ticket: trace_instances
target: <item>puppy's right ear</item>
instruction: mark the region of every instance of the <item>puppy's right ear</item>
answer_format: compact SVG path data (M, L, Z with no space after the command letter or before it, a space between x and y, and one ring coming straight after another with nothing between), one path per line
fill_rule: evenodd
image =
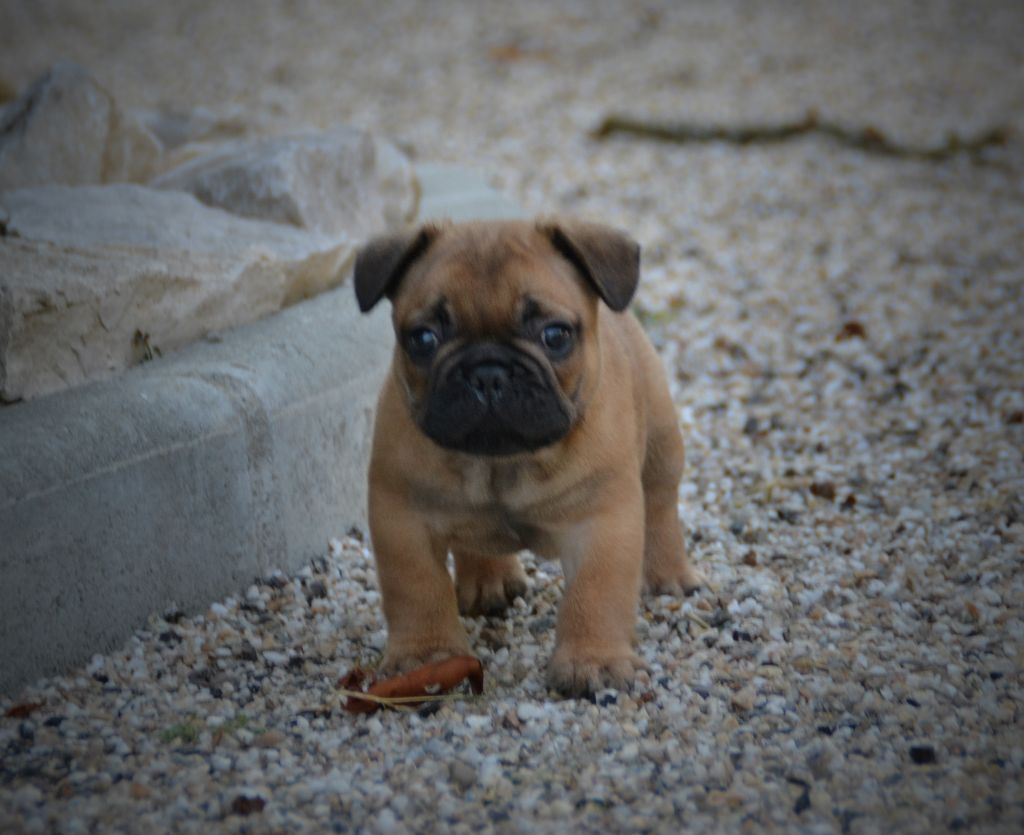
M385 294L392 294L412 263L425 252L439 232L436 226L424 226L420 228L374 238L364 245L357 254L354 270L354 282L357 301L361 312L365 313L371 310Z
M604 225L579 221L555 221L540 221L538 228L548 235L556 249L573 265L612 310L618 312L625 310L634 294L639 280L640 260L640 247L630 236L618 230Z

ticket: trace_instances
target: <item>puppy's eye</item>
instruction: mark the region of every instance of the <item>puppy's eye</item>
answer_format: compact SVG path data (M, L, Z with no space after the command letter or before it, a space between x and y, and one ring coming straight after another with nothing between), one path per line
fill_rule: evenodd
M404 339L406 352L415 360L424 361L431 359L436 352L440 342L440 338L436 332L426 327L418 327L407 333Z
M559 358L566 356L572 350L574 338L571 327L563 323L555 323L545 326L541 333L541 343L550 357Z

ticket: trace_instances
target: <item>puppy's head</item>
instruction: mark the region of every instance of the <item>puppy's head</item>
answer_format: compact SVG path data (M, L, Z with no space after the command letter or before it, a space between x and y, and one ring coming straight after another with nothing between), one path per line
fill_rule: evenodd
M431 225L371 241L357 256L354 282L359 307L366 313L384 296L390 298L397 343L394 367L413 418L426 435L445 448L478 455L503 456L533 451L561 440L574 428L600 371L597 324L600 301L619 312L630 302L639 278L639 246L626 235L608 227L579 222L495 221Z

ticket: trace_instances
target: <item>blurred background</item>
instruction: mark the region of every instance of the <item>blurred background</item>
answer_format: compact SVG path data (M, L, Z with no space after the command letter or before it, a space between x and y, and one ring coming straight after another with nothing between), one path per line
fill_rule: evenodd
M979 181L1017 206L1024 169L1018 143L988 148L982 167L963 155L944 166L853 152L820 135L746 147L722 142L664 145L630 135L595 140L591 132L610 114L707 126L769 126L801 120L809 111L855 133L867 131L913 150L943 148L951 136L1019 135L1024 127L1024 4L1010 0L898 2L826 2L722 0L718 2L414 2L410 0L239 0L235 2L122 0L3 0L0 4L0 99L11 99L56 60L78 61L128 109L188 120L198 113L214 136L276 134L348 123L390 138L415 159L454 162L479 170L531 213L576 212L629 228L645 246L646 264L655 277L668 267L684 282L719 270L731 283L737 262L751 274L806 270L793 260L813 252L837 258L832 274L876 255L878 235L892 236L894 221L915 227L909 236L940 235L913 207L940 198L950 214L990 227L998 203L979 195ZM657 310L667 302L655 300L655 282L648 282L640 301ZM898 244L905 256L915 245Z
M127 0L0 2L0 90L8 98L58 59L80 62L127 107L183 112L206 107L230 119L238 130L267 132L350 123L392 135L421 157L476 164L498 176L534 210L576 208L581 189L599 190L616 153L586 139L588 133L608 111L701 122L769 121L797 117L812 108L843 123L868 124L907 141L939 141L951 132L970 134L995 124L1019 128L1024 124L1024 7L1013 0L898 2L827 2L723 0L719 2L413 2L409 0L239 0L232 2Z

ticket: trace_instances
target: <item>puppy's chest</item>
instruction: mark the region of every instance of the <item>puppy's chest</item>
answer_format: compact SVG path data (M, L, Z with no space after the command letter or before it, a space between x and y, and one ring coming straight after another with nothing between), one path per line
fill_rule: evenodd
M461 469L459 483L418 495L420 502L433 518L439 529L451 542L452 547L492 554L503 554L527 548L543 552L546 539L544 529L551 520L551 506L543 501L549 490L526 472L516 469L496 467L485 462L475 462Z

